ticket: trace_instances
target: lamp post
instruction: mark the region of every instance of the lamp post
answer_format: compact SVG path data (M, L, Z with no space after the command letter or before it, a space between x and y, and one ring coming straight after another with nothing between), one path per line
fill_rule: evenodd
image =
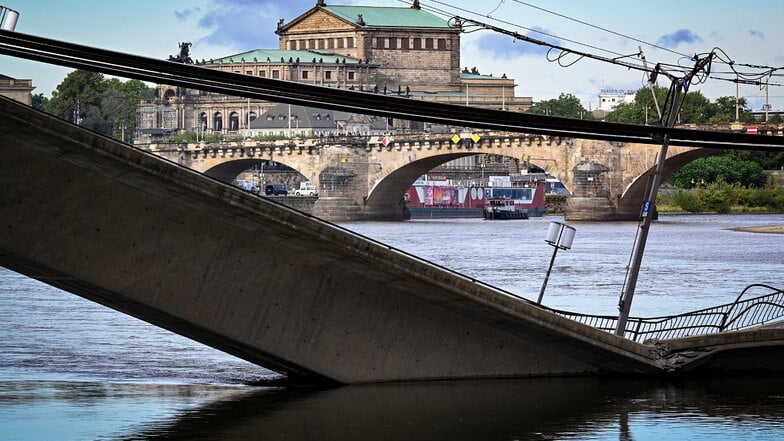
M8 31L14 31L20 14L16 11L12 9L2 6L0 6L0 29Z
M558 249L562 249L567 250L571 248L576 231L577 230L573 227L563 223L553 221L550 224L545 241L546 242L555 248L541 289L538 297L537 304L541 304L546 287Z

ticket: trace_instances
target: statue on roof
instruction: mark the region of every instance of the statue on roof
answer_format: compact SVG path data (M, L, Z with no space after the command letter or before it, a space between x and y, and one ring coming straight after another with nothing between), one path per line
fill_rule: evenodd
M414 0L413 5L411 7L412 9L416 9L417 10L421 9L420 5L418 0Z
M316 6L326 6L326 4L324 0L318 0L316 4Z
M189 64L193 64L193 61L189 55L189 50L193 43L187 42L180 42L179 45L180 50L179 54L175 57L170 55L168 60L180 63Z

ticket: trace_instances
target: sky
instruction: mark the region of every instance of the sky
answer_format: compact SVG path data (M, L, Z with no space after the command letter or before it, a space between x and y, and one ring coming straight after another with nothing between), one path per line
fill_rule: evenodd
M719 48L723 58L747 72L760 72L739 64L784 68L784 1L778 0L694 0L689 2L670 0L647 1L625 0L420 0L423 9L436 9L469 18L573 50L610 58L629 56L621 59L640 65L639 46L649 64L694 65L689 57ZM179 42L192 42L191 56L196 59L218 58L254 49L278 47L278 38L274 31L280 18L290 21L314 6L317 0L137 0L130 2L107 0L0 0L0 5L19 11L18 32L149 57L164 59L177 54ZM548 61L547 49L493 31L479 30L461 35L461 66L470 68L475 67L483 74L506 75L517 82L516 95L532 97L535 102L556 98L563 92L579 98L586 109L596 109L601 89L636 90L646 84L643 72L605 62L565 55L560 63ZM21 79L32 79L37 92L49 97L70 70L0 55L0 74ZM767 101L775 111L784 109L784 70L767 78L769 86L742 84L737 90L753 110L759 110ZM736 96L736 83L710 78L703 83L691 85L690 91L698 90L712 101L719 97ZM329 5L408 7L412 0L326 0ZM723 78L731 78L727 64L715 63L711 70ZM657 84L667 88L670 81L661 76Z

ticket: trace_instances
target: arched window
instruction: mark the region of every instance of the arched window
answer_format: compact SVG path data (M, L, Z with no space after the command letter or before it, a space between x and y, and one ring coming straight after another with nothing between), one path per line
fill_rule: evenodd
M425 41L425 49L433 49L433 39L431 38L426 38Z
M222 116L221 112L215 112L213 120L213 130L218 131L222 131Z
M206 112L202 112L199 116L199 131L204 131L207 129L208 117L207 113Z
M164 98L167 100L171 100L172 99L176 96L176 92L172 89L167 89L164 94Z
M239 115L237 112L233 112L230 114L229 125L229 130L234 131L239 130Z
M437 46L438 50L446 50L447 48L447 40L442 38L441 38L437 40Z
M257 119L257 115L255 111L251 111L249 114L249 120L251 121L255 121L253 120Z

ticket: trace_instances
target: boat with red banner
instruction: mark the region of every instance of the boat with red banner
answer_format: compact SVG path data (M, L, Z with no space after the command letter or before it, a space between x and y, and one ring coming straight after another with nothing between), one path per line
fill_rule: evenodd
M508 206L512 206L514 210L525 210L528 217L540 217L546 212L545 201L545 192L546 183L544 179L512 180L510 176L491 176L488 181L482 184L469 182L456 182L444 179L434 180L425 175L414 183L405 194L408 208L412 219L435 218L481 218L485 216L485 209L492 198L503 198L509 200Z

